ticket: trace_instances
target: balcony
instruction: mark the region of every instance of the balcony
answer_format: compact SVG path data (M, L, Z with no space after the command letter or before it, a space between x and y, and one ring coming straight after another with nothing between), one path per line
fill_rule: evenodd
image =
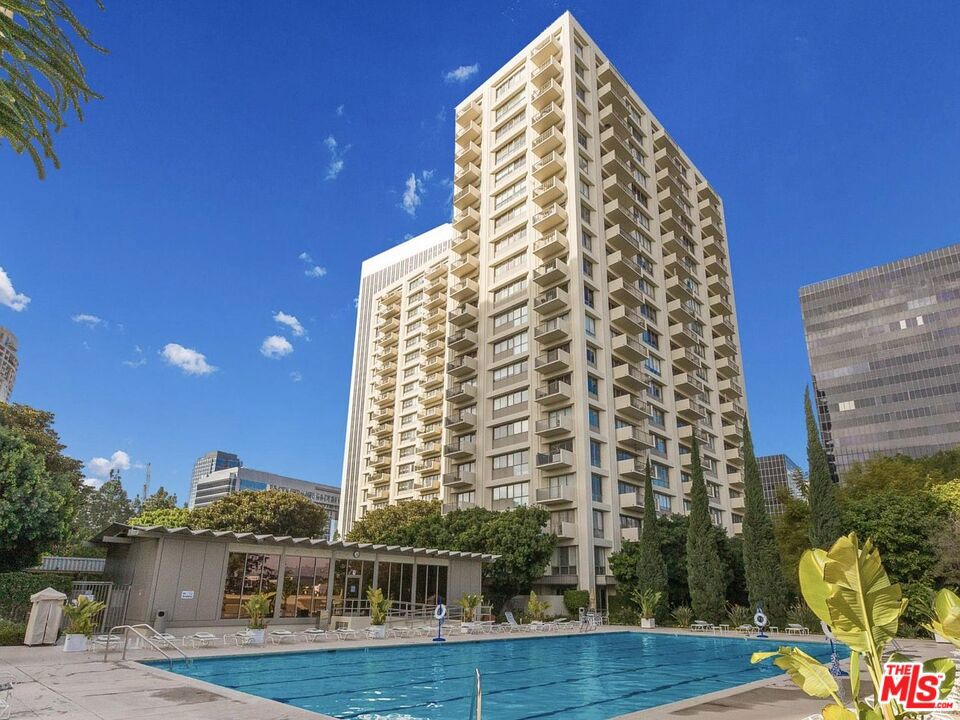
M617 224L608 227L605 234L607 244L614 249L622 252L628 256L633 256L640 252L641 248L641 243L635 235L623 225Z
M418 420L422 423L430 423L439 421L443 415L442 409L439 405L435 407L425 408L420 411L417 416Z
M476 185L469 185L454 193L453 200L453 206L459 210L462 210L468 207L474 207L479 205L480 201L480 192Z
M456 212L453 219L453 226L456 231L461 232L469 230L479 225L480 220L478 211L472 207L468 207Z
M421 380L421 387L427 390L437 388L444 383L444 374L441 372L433 372L423 376Z
M555 318L536 326L534 333L534 339L543 344L554 344L569 339L570 335L569 321L564 318Z
M540 133L558 124L563 118L562 107L556 103L551 103L534 115L531 124L535 132Z
M731 447L729 448L725 448L724 453L724 459L727 463L740 467L742 464L742 460L739 447Z
M382 347L386 346L395 345L399 339L399 335L394 332L379 335L377 339L377 344Z
M447 347L442 340L437 339L425 343L422 348L422 351L425 356L442 355Z
M473 277L479 272L479 260L476 255L470 254L461 257L452 263L450 272L454 275L461 278Z
M452 512L472 509L477 507L476 503L463 501L459 501L455 502L442 504L442 514L445 515Z
M369 485L382 485L390 483L391 479L391 475L388 473L373 472L375 473L366 473L366 479Z
M631 363L639 363L645 360L648 355L646 348L636 338L626 334L621 334L613 337L611 346L613 354L617 357Z
M534 364L534 369L545 375L555 374L561 372L569 371L571 361L570 354L567 350L556 348L536 357Z
M479 287L477 281L470 279L465 279L455 284L450 291L450 297L457 301L462 302L477 298L479 293Z
M645 420L649 417L650 413L649 407L646 402L632 394L628 393L615 397L615 407L616 413L630 419L637 420Z
M461 329L449 336L447 343L448 347L458 352L464 352L476 349L478 340L476 332L466 329Z
M612 326L621 332L633 335L640 335L647 327L646 322L643 317L628 307L620 305L610 309L610 321Z
M475 251L479 246L479 235L474 231L465 231L456 235L452 241L451 250L458 255L466 255Z
M476 163L470 162L466 162L457 168L454 176L456 185L461 187L470 184L475 184L480 177L479 167Z
M391 333L399 328L399 321L396 316L391 317L387 316L381 319L377 326L378 333L388 334Z
M702 381L692 373L686 372L682 373L678 373L674 375L674 380L677 391L682 393L687 396L691 396L703 393L706 388Z
M555 203L540 212L535 214L533 218L533 227L539 232L544 234L553 229L561 225L565 225L567 221L567 215L565 210L558 204Z
M535 297L534 304L534 310L542 315L547 315L569 308L569 297L568 292L560 288L553 288Z
M445 277L441 286L435 289L429 286L424 291L424 309L431 310L445 306L447 301L446 286L446 279ZM436 281L438 285L440 281Z
M711 293L728 296L731 294L731 289L726 280L718 275L712 275L707 278L708 289Z
M448 315L449 322L455 326L462 327L476 324L478 320L478 311L477 306L465 303L451 310Z
M679 348L671 352L671 358L675 367L684 372L694 371L703 367L703 361L691 348Z
M437 388L425 392L420 395L420 401L423 406L431 406L442 402L444 398L444 394L442 388L437 387ZM437 374L442 376L442 373L435 373Z
M607 259L609 269L619 276L632 282L637 281L642 275L642 269L634 259L635 254L627 254L619 250L612 253L608 254Z
M568 382L558 380L554 380L543 385L536 389L535 397L536 401L542 405L547 406L555 405L559 403L569 402L572 396L572 389Z
M389 470L391 463L391 454L386 454L376 455L372 456L371 465L376 469L382 471Z
M714 331L722 337L732 337L735 333L735 329L732 320L729 316L713 316L711 319L711 324Z
M535 425L535 434L542 437L552 437L569 433L573 431L573 419L567 415L538 420Z
M430 341L442 338L446 333L446 327L444 321L439 321L426 325L422 335L423 339Z
M389 420L393 417L395 410L393 406L377 406L371 411L370 415L373 420L381 422Z
M544 528L544 532L555 535L559 540L572 540L576 538L576 533L577 527L575 523L567 521L562 521L558 522L552 522Z
M742 473L738 471L734 472L728 471L726 474L728 483L731 487L741 489L743 485Z
M443 430L442 426L438 421L421 427L418 431L418 437L424 441L429 440L440 439L442 436Z
M445 321L446 315L442 309L436 309L422 316L422 323L425 325L431 325L437 323L441 323Z
M475 357L464 355L453 361L447 363L446 368L446 372L450 375L457 378L464 378L471 377L477 374L477 358Z
M536 454L536 467L541 470L545 471L549 471L565 469L572 467L574 462L574 456L572 451L564 449L557 449L552 451Z
M554 36L550 36L545 39L532 50L531 59L535 65L539 65L555 54L560 52L561 50L558 38Z
M620 478L638 481L644 480L645 468L645 462L638 457L619 460L617 463L618 474Z
M726 337L722 337L715 340L714 350L717 355L721 357L734 357L739 353L736 345L732 338Z
M676 401L675 408L677 416L683 419L689 423L695 423L705 416L699 404L688 398L684 398Z
M457 432L462 432L476 428L477 420L476 412L459 412L446 417L444 421L444 426L448 429Z
M553 151L558 149L562 152L564 141L563 135L558 128L552 127L533 139L532 150L537 157L542 157Z
M560 231L553 231L535 241L533 251L534 255L545 261L562 253L566 253L568 249L567 240L564 234Z
M447 473L442 476L442 484L446 487L453 489L461 489L475 486L476 480L476 474L472 472L461 471L456 473Z
M463 146L458 148L455 153L455 164L459 167L464 167L478 160L480 156L480 148L477 143L472 141L467 143Z
M625 510L638 512L643 510L643 494L642 490L638 488L636 491L623 493L619 494L619 504L621 510Z
M379 375L376 376L373 384L376 389L380 391L391 389L396 385L396 375Z
M687 323L699 321L700 313L697 305L689 301L675 300L669 300L667 307L668 315L671 321L679 323Z
M461 383L452 386L446 390L446 399L453 404L461 404L475 401L477 397L477 389L475 385L465 383Z
M650 435L639 427L629 426L617 428L616 433L617 443L633 450L640 451L647 449L653 445Z
M565 167L563 153L555 151L538 160L533 166L532 172L535 178L539 181L543 181L559 173Z
M703 338L699 335L688 325L678 323L670 326L670 339L673 344L682 347L695 347L703 343Z
M743 392L741 384L736 379L724 379L719 382L718 387L719 392L723 395L729 397L739 398L743 396Z
M608 283L608 294L617 302L629 308L636 308L643 304L643 298L635 283L621 277L618 277Z
M476 444L473 442L467 442L465 441L444 445L444 455L453 460L462 460L472 458L476 453Z
M552 79L531 94L530 104L537 110L541 110L545 108L554 101L562 98L562 87L556 80Z
M545 207L554 202L565 198L566 194L566 187L562 179L555 176L541 183L536 183L533 187L533 199L536 204L541 207Z
M733 311L729 296L719 295L709 295L709 303L711 311L715 314L722 315L732 315Z
M387 291L381 296L380 301L382 305L392 305L398 303L402 297L402 293L400 287L394 287ZM397 308L398 312L399 308Z
M713 253L705 256L705 268L708 274L714 274L728 279L730 273L725 254L722 249L716 249Z
M724 419L731 422L745 418L745 412L743 406L736 402L723 402L720 407L720 412Z
M673 276L666 279L666 288L668 296L672 298L688 301L697 301L699 293L697 286L692 280Z
M723 379L734 379L740 375L740 370L739 366L732 358L726 357L726 358L717 359L716 368L718 376Z
M549 287L557 284L565 280L569 274L569 269L567 263L559 259L554 259L541 265L534 270L533 279L535 283L544 287Z
M444 364L443 353L433 351L430 356L423 359L421 366L421 370L423 373L430 374L441 372L444 368ZM444 343L440 342L437 344L442 347Z
M395 401L395 395L392 391L388 393L382 393L375 397L373 401L376 405L381 406L388 405L392 406Z
M393 423L382 423L373 428L373 433L375 436L382 437L393 434L394 427Z
M575 498L575 489L571 486L555 486L553 487L537 488L535 494L536 502L545 505L561 504L566 503L573 502Z
M472 120L464 124L458 124L458 128L455 137L455 141L458 146L464 146L473 141L479 141L481 134L481 127L479 123L474 120Z
M647 386L648 382L647 376L637 367L628 363L617 365L613 367L613 379L615 384L629 390L636 391L641 391Z
M430 442L419 446L418 449L418 454L422 457L434 457L440 455L442 448L441 444L438 442Z

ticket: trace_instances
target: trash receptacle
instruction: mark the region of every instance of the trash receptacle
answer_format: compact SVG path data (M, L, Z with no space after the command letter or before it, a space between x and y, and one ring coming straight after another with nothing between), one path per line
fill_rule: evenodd
M166 626L167 622L166 615L165 611L161 610L156 613L155 620L153 626L156 631L161 634L166 632Z

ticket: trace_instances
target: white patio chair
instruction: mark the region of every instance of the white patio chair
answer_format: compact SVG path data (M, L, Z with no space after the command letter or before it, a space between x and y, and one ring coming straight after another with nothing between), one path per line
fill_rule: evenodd
M11 703L14 686L14 676L10 673L0 673L0 719L5 720L11 716Z
M178 637L170 633L158 633L150 637L150 640L160 647L177 647Z
M269 633L269 638L272 644L281 644L285 641L296 642L297 637L294 632L287 630L274 630Z
M234 643L237 647L243 647L250 646L253 642L255 635L251 632L247 630L243 630L230 634L225 634L223 638L224 646L230 643Z
M300 633L307 642L314 642L325 639L331 635L326 630L314 628L310 628Z
M784 628L784 632L789 635L805 635L809 634L809 629L802 625L794 623L789 623Z
M703 620L696 620L691 624L690 629L693 631L706 632L715 629L713 624Z
M183 638L184 645L189 643L193 649L212 647L218 640L217 636L208 632L197 632Z
M90 649L99 650L122 646L124 642L124 637L119 635L111 634L100 634L102 635L97 635L92 638L89 645Z

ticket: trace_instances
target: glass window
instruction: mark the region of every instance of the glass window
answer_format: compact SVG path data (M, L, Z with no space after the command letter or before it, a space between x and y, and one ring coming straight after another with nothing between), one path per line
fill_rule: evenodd
M599 431L600 427L600 412L597 408L590 407L588 411L588 418L589 426L591 430Z
M491 489L491 497L494 502L499 501L509 501L515 506L525 506L529 504L529 482L521 482L495 487Z
M593 398L598 398L599 394L599 382L597 377L588 374L587 381L587 385L588 395Z
M601 443L595 440L590 440L590 451L591 465L594 467L601 467Z
M261 592L276 595L279 576L280 555L270 554L258 554L230 553L228 559L227 574L225 579L221 615L221 619L232 619L246 617L242 605L251 596ZM272 606L267 615L272 617L273 611Z
M603 502L602 481L602 476L594 473L591 476L592 501L597 502Z

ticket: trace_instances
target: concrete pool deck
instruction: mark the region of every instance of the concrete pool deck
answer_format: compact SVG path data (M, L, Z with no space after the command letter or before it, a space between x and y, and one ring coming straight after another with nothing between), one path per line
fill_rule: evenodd
M114 660L103 662L103 652L64 653L61 647L19 647L0 648L0 672L9 672L15 677L11 719L111 720L161 720L333 720L324 715L223 688L135 662L161 657L154 651L128 650L126 661ZM615 720L679 720L704 716L717 720L760 720L802 718L819 711L825 701L808 698L783 675L714 693L621 716ZM255 648L219 647L186 651L192 658L247 654L323 651L329 649L395 646L429 643L429 638L331 641L264 646ZM950 647L927 641L901 641L907 653L924 658L950 654ZM492 641L506 637L536 637L539 633L505 635L448 635L449 642ZM771 639L789 642L823 640L822 636L798 637L777 635ZM634 627L606 626L593 632L602 633L638 629ZM643 632L702 635L669 628Z

